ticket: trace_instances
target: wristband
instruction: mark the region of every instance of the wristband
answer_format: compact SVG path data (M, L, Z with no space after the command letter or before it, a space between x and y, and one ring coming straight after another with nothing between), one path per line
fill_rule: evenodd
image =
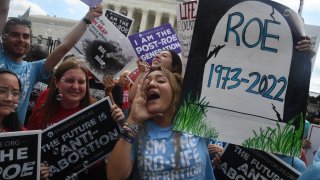
M129 128L135 133L137 133L139 131L140 127L141 126L137 124L133 125L135 124L130 124L126 122L125 124L124 122L124 127L128 127Z
M92 22L88 19L84 17L82 20L85 24L90 25L91 23Z

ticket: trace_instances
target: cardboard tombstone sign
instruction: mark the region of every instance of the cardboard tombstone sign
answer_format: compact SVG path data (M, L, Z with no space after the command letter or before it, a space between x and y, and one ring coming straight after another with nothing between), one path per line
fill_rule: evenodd
M295 47L298 41L304 39L303 21L294 11L287 7L272 1L246 1L242 0L222 1L199 0L197 15L190 52L184 80L180 108L177 113L174 129L187 132L201 136L218 138L223 141L276 153L291 155L300 155L301 141L304 118L304 113L306 108L311 70L311 52L299 52Z

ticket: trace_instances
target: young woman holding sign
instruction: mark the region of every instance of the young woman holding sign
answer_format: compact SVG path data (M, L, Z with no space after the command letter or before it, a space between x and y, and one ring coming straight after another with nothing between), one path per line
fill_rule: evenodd
M28 122L27 129L44 129L53 124L58 122L67 117L77 112L91 104L95 102L94 99L90 98L88 80L87 71L83 64L77 58L72 58L65 61L59 66L55 72L46 94L40 98L44 98L43 102L34 109L32 114Z
M298 179L299 180L312 180L310 179L319 180L320 178L320 147L319 147L314 157L312 164L308 166L308 167L301 175Z
M158 69L151 69L144 79L139 82L136 95L131 106L131 111L127 120L123 127L124 131L121 136L112 152L111 156L108 161L107 170L108 179L126 179L133 172L133 179L144 179L148 178L153 179L215 179L213 173L205 140L201 138L181 132L176 132L172 130L174 114L178 104L181 90L182 80L181 76L159 66Z
M28 129L44 129L51 125L60 121L77 112L95 102L95 99L91 98L89 92L89 88L87 70L82 61L74 57L70 57L72 58L66 60L58 67L53 76L49 89L45 93L47 94L42 94L42 98L46 98L43 100L39 100L43 103L38 103L35 108L29 120L27 125ZM101 177L105 176L105 169L102 162L100 166L95 166L94 168L90 169L88 173L82 175L82 177L101 176ZM113 109L112 109L117 116L113 116L121 119L125 118L121 110L115 106ZM42 165L41 177L47 177L49 174L49 169ZM99 173L91 173L91 171L96 170L101 168L103 172Z

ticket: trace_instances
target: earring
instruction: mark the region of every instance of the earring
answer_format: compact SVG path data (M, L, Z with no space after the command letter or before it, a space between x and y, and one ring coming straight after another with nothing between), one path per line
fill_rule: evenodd
M13 104L13 106L11 112L17 112L18 104Z
M62 97L63 95L59 93L59 94L56 95L56 99L57 101L61 101L62 99Z

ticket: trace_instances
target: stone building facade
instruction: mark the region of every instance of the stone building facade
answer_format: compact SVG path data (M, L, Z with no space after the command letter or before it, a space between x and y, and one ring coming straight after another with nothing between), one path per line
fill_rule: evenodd
M134 19L134 23L131 29L131 34L143 31L151 28L156 27L168 22L174 27L176 27L176 8L177 4L183 2L176 0L104 0L104 9L108 8L109 9L122 13L126 15L130 18Z
M176 26L176 7L178 3L182 2L182 0L103 0L104 6L104 10L109 9L127 15L129 18L134 19L134 22L129 33L129 34L133 34L142 31L164 24L168 22L175 28ZM32 23L33 43L40 43L45 44L49 46L53 43L55 44L65 36L77 22L76 20L45 16L41 16L28 16Z
M71 28L78 22L75 20L60 18L46 16L36 15L34 16L29 16L28 18L32 23L32 44L40 43L48 46L50 52L59 44L64 35L71 30Z

